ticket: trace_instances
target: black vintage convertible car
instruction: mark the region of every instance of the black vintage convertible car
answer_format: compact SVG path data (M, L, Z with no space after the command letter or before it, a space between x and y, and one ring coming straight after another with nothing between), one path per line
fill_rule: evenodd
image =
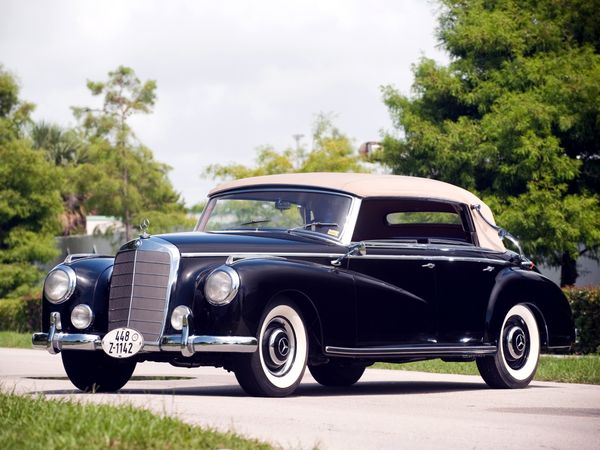
M447 361L475 360L485 382L493 388L519 388L527 386L535 374L541 349L567 349L575 337L569 305L559 287L538 272L523 254L505 249L502 239L511 235L495 225L491 211L476 196L456 186L429 179L388 175L316 173L267 176L233 181L213 189L195 232L154 236L145 233L122 247L116 256L73 255L50 271L45 281L43 299L43 332L33 334L33 346L62 354L65 371L75 386L84 391L116 391L128 381L137 363L158 360L182 367L210 365L233 371L244 390L251 395L285 396L295 391L307 367L317 382L329 386L350 386L359 380L366 367L377 361L404 362L437 358Z

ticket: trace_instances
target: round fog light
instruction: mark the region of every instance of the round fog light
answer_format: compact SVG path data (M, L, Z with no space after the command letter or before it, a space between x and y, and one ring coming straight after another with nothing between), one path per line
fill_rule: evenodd
M183 327L183 318L187 315L191 316L191 310L187 306L181 305L175 308L172 313L171 318L171 324L174 329L180 331Z
M71 323L78 329L83 329L87 328L91 325L93 318L93 313L91 309L88 305L84 304L79 304L73 308L71 315Z

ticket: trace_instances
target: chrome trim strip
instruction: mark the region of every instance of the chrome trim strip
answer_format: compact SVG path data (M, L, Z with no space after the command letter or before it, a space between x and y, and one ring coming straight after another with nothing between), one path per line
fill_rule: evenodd
M436 261L445 261L452 262L456 261L467 262L490 263L504 265L512 265L509 261L475 257L459 257L435 255L430 256L416 255L376 255L368 254L363 256L354 255L349 257L349 259L379 259L402 260Z
M128 328L130 325L131 317L131 313L133 302L135 288L136 268L137 263L138 251L134 251L134 257L132 273L131 284L131 291L129 307L128 311L127 324ZM140 245L141 243L141 239L140 241Z
M355 348L328 346L324 349L326 354L336 356L379 356L383 357L394 356L425 355L482 355L495 354L498 347L491 345L475 346L427 345L405 345L407 346L387 347L373 347Z
M299 253L291 252L233 252L235 253L227 252L188 252L180 254L182 258L197 257L225 257L235 259L242 259L250 257L311 257L334 258L344 255L344 253L307 253L297 252Z
M162 351L173 352L181 352L183 347L192 353L201 352L245 353L254 353L258 347L257 339L253 337L239 336L216 336L194 335L188 337L187 344L182 343L182 335L165 335L161 341L160 348Z
M222 257L231 258L230 261L237 259L242 259L250 257L287 257L310 258L338 258L345 255L344 253L313 253L273 252L269 253L263 252L238 252L234 253L222 252L187 252L181 254L181 258L200 257ZM417 260L450 261L448 262L459 261L486 263L491 263L503 265L511 265L510 261L496 259L473 257L461 257L443 256L439 255L435 256L411 255L376 255L367 253L366 255L350 255L347 259L379 259L402 260Z

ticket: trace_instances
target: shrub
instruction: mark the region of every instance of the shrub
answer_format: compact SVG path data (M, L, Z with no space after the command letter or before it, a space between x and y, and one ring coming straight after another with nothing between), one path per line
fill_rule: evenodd
M600 352L600 287L591 287L587 288L566 288L564 291L569 301L573 313L574 323L578 331L579 340L574 346L573 351L580 353L589 353Z
M31 332L41 330L41 301L37 298L28 297L21 299L10 299L0 300L0 330L4 330L22 332Z

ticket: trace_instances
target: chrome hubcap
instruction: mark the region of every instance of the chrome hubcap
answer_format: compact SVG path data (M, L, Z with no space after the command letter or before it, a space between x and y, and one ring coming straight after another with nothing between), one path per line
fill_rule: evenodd
M289 322L285 319L281 317L276 317L270 321L265 331L262 344L263 346L263 356L269 372L276 376L283 376L289 371L293 363L296 349L294 332Z
M518 359L524 356L527 344L527 339L524 331L520 327L516 326L508 330L507 336L507 348L508 352L513 359Z
M521 317L513 316L507 320L504 329L504 338L502 343L506 361L511 368L517 370L523 367L527 361L529 353L530 342L529 341L529 332L527 326Z

